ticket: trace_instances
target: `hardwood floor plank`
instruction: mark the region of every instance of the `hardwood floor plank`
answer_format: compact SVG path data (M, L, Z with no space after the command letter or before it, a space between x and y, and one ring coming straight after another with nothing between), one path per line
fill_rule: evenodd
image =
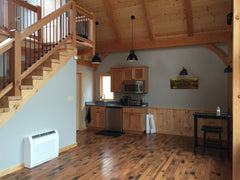
M118 138L99 135L95 135L95 131L82 131L77 133L77 138L78 146L61 153L59 157L36 167L32 169L23 169L3 177L0 179L7 180L87 180L123 180L128 179L151 180L155 179L168 180L172 179L177 180L187 180L198 179L205 180L209 179L220 180L227 180L231 179L231 162L228 158L227 151L223 151L214 149L207 149L204 155L199 154L193 155L193 137L187 137L158 134L137 134L124 134Z

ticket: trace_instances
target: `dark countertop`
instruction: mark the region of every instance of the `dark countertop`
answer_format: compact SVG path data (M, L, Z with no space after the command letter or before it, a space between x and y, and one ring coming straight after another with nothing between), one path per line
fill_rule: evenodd
M141 108L148 107L148 103L143 103L143 104L139 106L135 106L121 105L120 103L116 102L100 102L96 101L98 102L86 102L85 105L88 106L99 106L114 107L121 107L136 108Z

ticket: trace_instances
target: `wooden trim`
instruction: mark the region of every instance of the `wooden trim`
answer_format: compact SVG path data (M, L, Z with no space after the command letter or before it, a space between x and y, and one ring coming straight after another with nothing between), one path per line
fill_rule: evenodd
M93 102L97 101L96 100L96 68L93 68ZM93 67L94 67L94 66L93 65Z
M71 19L71 24L70 22L71 27L72 37L72 46L75 47L76 47L76 21L75 23L76 15L76 4L73 0L72 4Z
M76 39L82 41L83 41L83 42L86 46L93 47L93 42L87 39L76 35ZM81 43L82 43L82 42L81 41ZM87 44L88 44L88 45L87 46Z
M226 55L220 50L213 45L211 44L203 44L203 46L209 49L218 55L221 59L225 65L228 65L228 56Z
M79 59L77 61L77 65L88 67L92 67L91 68L93 67L91 63L91 62Z
M79 12L79 13L84 15L91 19L93 18L93 13L90 12L84 9L78 5L76 5L76 11Z
M77 70L77 74L83 74L83 71Z
M185 0L185 13L187 25L187 30L188 36L192 36L193 34L193 26L192 17L193 19L192 14L192 9L191 0Z
M160 48L171 47L181 46L196 45L213 43L222 42L227 42L230 40L230 36L231 32L229 31L221 31L219 32L213 32L205 33L195 34L192 36L188 36L170 37L160 38L153 40L147 40L135 42L134 48L137 50L148 49ZM131 42L115 43L117 42L109 42L107 43L97 44L97 48L99 53L108 52L127 51L132 48L131 47Z
M32 72L37 68L38 68L40 64L41 64L45 61L52 55L66 42L72 37L70 36L66 37L63 41L62 39L62 42L55 46L55 48L48 52L49 53L45 55L39 60L28 69L24 72L23 73L21 76L22 81L25 78Z
M234 11L233 18L233 154L232 175L233 175L232 179L236 180L239 179L240 175L239 167L240 159L240 129L239 131L240 123L240 112L239 114L240 106L240 55L240 1L238 0L234 0L233 13Z
M77 146L79 144L77 142L72 144L59 149L59 154L66 151L71 149Z
M110 23L114 32L116 36L117 41L122 42L122 38L119 27L118 27L115 19L114 18L112 8L110 4L109 0L102 0L103 4L104 4L106 13L110 21Z
M5 88L0 91L0 99L8 93L13 87L13 83L9 83L11 84L8 84Z
M37 12L37 7L30 4L22 0L12 0L14 3L23 7L32 11Z
M9 38L4 41L0 43L0 54L2 54L6 52L8 50L13 47L13 43L15 40L15 38Z
M14 22L13 21L14 17L13 19L14 15L13 13L15 13L14 10L13 6L14 8L13 4L14 6L13 1L14 0L8 0L8 27L9 29L13 29L14 27Z
M70 9L71 9L72 5L72 1L70 1L63 6L57 10L46 16L40 20L36 23L30 26L24 30L22 32L21 37L21 41L23 40L30 35L39 30L45 25L54 20L59 16Z
M149 37L151 40L155 38L154 37L152 25L151 18L149 14L150 14L150 10L147 6L146 4L146 0L141 0L142 5L144 13L144 15L147 26Z
M24 168L24 163L23 163L21 164L20 164L16 166L10 168L2 171L0 173L0 177L2 177L8 174L13 173L19 170Z

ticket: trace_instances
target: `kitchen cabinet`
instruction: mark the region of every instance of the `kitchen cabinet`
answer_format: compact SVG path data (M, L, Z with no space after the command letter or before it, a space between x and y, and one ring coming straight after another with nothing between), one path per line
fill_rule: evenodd
M123 72L122 68L112 68L111 71L111 91L114 92L122 92L123 82L123 74L122 70Z
M146 117L146 112L147 112L146 108L123 108L123 130L125 131L140 132L144 132L146 129L146 125L145 121Z
M91 120L89 124L88 125L89 128L100 128L105 129L106 117L106 107L100 106L90 106L91 110Z
M114 92L122 92L123 82L125 80L141 80L145 81L145 87L144 92L148 92L148 67L146 66L129 66L127 67L112 67L111 70L111 91Z

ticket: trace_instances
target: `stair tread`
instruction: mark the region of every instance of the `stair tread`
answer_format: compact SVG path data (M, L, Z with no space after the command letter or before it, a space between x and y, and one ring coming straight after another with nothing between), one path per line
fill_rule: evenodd
M0 108L0 113L3 113L11 111L10 110L10 108Z
M33 75L32 78L34 80L43 80L43 76Z
M33 86L31 85L21 85L21 89L24 90L28 90L33 89Z
M23 99L22 98L22 96L8 96L8 100L11 101L15 101Z
M50 67L43 67L42 70L45 71L52 71L52 68Z
M60 61L61 60L55 59L51 59L51 62L54 63L58 63L59 65Z
M67 56L68 54L69 53L65 52L60 51L59 54L62 56Z

